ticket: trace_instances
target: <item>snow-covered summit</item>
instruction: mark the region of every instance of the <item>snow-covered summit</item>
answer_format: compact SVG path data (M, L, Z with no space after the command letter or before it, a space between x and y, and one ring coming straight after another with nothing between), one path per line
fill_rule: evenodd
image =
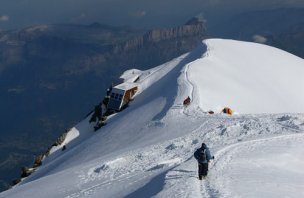
M55 148L39 169L19 185L8 191L1 193L0 197L67 197L159 197L276 197L280 196L303 197L304 173L301 168L304 162L300 159L304 152L301 143L304 139L304 95L301 91L304 80L301 76L304 72L304 60L283 51L265 45L229 40L211 39L203 42L196 49L169 62L147 71L131 70L124 73L123 77L126 82L130 79L137 79L139 91L129 107L109 118L106 125L94 133L93 124L89 124L89 117L78 124L69 132L65 141L66 150ZM210 167L208 178L201 183L197 178L196 162L192 156L194 151L202 142L206 142L215 158ZM221 108L228 106L240 114L230 116L220 113ZM182 104L184 99L190 95L191 103L186 108ZM214 111L213 116L206 113L210 110ZM274 160L284 158L283 162Z
M304 64L302 59L279 49L260 44L227 40L212 39L205 42L208 48L204 58L195 61L191 64L190 71L191 78L198 87L199 93L199 104L202 109L222 109L223 106L228 106L240 113L280 113L287 112L291 113L304 112L304 92L300 89L304 84L304 78L299 77L304 71Z

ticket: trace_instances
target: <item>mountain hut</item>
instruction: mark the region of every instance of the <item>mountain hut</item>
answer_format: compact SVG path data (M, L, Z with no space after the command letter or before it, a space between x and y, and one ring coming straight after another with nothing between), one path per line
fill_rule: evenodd
M119 111L129 103L133 98L133 97L138 90L138 88L137 84L128 82L126 82L121 84L120 84L112 88L112 90L108 104L107 108L112 110Z

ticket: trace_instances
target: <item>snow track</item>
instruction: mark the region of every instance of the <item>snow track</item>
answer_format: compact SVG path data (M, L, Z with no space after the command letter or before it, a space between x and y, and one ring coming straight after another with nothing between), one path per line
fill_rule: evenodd
M97 164L93 166L89 162L89 166L78 173L79 177L83 182L78 187L82 189L65 197L82 197L86 196L91 197L97 196L101 192L106 191L121 183L127 188L132 189L132 185L144 184L140 187L147 190L153 189L155 182L154 177L159 182L164 183L164 189L159 191L154 189L152 194L156 197L165 197L173 192L177 195L172 197L197 197L202 195L202 197L218 197L220 191L223 187L219 182L222 177L220 173L230 166L228 163L239 149L246 150L258 145L264 144L273 139L284 139L284 137L296 137L303 134L281 135L277 137L273 137L274 131L267 131L266 128L271 126L275 130L282 127L282 122L288 122L284 116L266 117L264 119L248 118L231 119L227 117L216 117L205 122L196 129L184 136L155 145L130 152L125 153L101 164ZM206 181L199 181L197 178L197 165L192 156L194 151L200 145L202 141L208 142L214 152L216 148L221 148L215 152L216 160L210 165L210 172ZM244 131L244 126L251 126L250 129L258 133L257 129L264 130L265 134L261 133L261 137L270 135L270 137L255 140L251 140L252 134ZM232 134L237 132L243 137L243 141L239 142ZM224 146L217 141L220 139L224 142L231 142L231 144ZM140 195L140 192L130 195L129 197ZM289 116L289 121L296 117ZM289 122L291 127L295 122ZM243 123L240 126L240 119ZM286 131L287 134L293 131ZM231 137L226 135L231 133ZM277 121L279 123L274 126ZM260 123L261 120L265 121ZM111 197L110 195L105 197Z
M215 123L211 121L206 123L196 130L189 134L185 139L192 139L195 146L199 146L196 143L204 141L209 142L216 149L217 147L221 148L214 153L216 157L214 161L211 162L209 174L206 180L200 181L197 178L197 165L191 154L189 159L185 161L178 166L167 173L164 190L155 197L165 197L170 195L170 197L230 197L239 196L237 195L227 193L234 190L224 188L231 181L238 180L238 178L232 177L224 178L223 176L226 171L229 170L233 161L237 161L239 154L243 152L250 152L253 150L259 150L258 147L272 147L273 145L280 144L285 141L289 142L302 142L304 137L303 133L297 134L288 134L294 132L293 130L282 132L287 134L275 135L278 127L282 127L281 118L287 117L285 115L281 116L277 115L277 116L268 121L262 122L258 125L252 123L251 125L256 134L260 134L253 140L251 139L252 135L244 130L243 126L248 126L251 122L259 123L260 119L255 119L242 120L245 125L239 125L239 120L237 119L227 122L229 126L235 126L226 128L220 125L213 127L221 129L220 133L215 132L212 139L209 139L208 134L201 133L202 130L208 131L209 127L214 125ZM234 139L221 132L228 129L228 133L235 133L232 131L239 131L239 134L245 133L244 134L243 140ZM223 142L235 142L223 147L218 144L216 136L220 136ZM301 130L295 131L298 133L304 131L302 126ZM221 119L217 119L217 124L221 123ZM192 153L196 147L191 146ZM271 128L275 131L267 130L267 127ZM246 197L247 195L240 194L241 197ZM289 125L294 126L293 121ZM176 193L179 192L173 196L172 193ZM258 129L262 130L263 132L259 131ZM265 197L262 194L261 197Z
M270 197L275 196L286 197L301 197L304 195L304 191L301 193L293 193L297 190L285 190L295 188L295 187L291 179L282 190L280 187L280 180L287 180L281 177L286 175L286 171L294 172L301 171L304 176L304 172L299 169L304 163L299 159L294 159L301 156L299 153L290 153L288 146L300 147L304 139L304 134L292 134L290 135L282 135L274 137L265 138L254 140L246 141L230 145L216 152L216 159L210 168L209 178L204 183L204 187L209 197L256 197L257 194L261 194L262 197ZM248 190L251 188L243 184L255 183L255 188L248 192ZM272 193L267 192L267 186L274 190ZM264 149L269 147L273 147L272 153L268 150ZM281 176L273 173L274 171L281 172ZM289 162L293 160L297 162L289 164ZM246 159L242 158L246 155ZM293 169L290 168L294 165ZM296 149L290 149L293 151ZM295 157L291 155L297 155Z

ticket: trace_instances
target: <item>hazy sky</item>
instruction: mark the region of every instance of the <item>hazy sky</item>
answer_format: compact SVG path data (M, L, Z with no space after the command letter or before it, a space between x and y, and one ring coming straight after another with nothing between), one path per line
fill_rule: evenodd
M276 7L304 7L304 0L0 0L0 29L14 29L39 24L69 23L86 24L97 22L112 25L128 25L142 27L170 26L183 23L193 16L201 13L208 18L213 17L219 17L224 13L234 13L249 9L258 10Z

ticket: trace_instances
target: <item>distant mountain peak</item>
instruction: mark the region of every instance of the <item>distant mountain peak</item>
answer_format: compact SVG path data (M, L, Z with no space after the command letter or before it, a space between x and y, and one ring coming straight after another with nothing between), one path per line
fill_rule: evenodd
M196 25L203 24L204 23L204 19L202 17L198 16L197 16L195 17L194 17L189 20L184 24L187 25Z

